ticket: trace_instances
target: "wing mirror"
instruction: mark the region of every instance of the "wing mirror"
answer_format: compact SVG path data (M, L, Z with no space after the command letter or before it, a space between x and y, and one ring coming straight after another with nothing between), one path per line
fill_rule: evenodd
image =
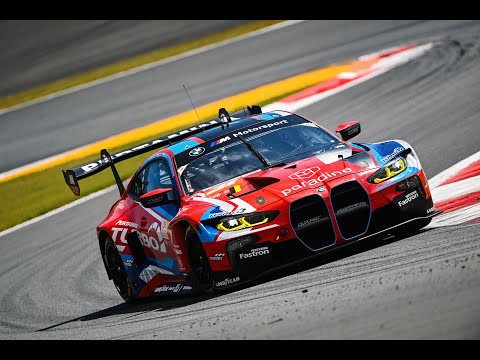
M156 189L149 192L141 196L140 199L141 204L146 208L149 208L162 205L163 205L174 202L171 200L169 200L168 195L172 190L172 188L166 188L162 189Z
M340 125L336 128L336 132L340 134L341 138L345 141L346 141L358 135L361 131L361 127L359 122L355 121L350 121L352 122L347 122Z

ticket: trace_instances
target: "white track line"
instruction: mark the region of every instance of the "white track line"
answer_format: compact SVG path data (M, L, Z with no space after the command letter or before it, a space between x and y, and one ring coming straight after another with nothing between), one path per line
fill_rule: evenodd
M61 91L48 95L8 108L0 110L0 115L30 106L69 94L85 89L121 78L143 71L176 61L228 45L250 38L283 28L303 22L304 20L290 20L273 25L239 36L223 41L196 49L174 56L161 60L140 66L97 80L73 87L69 89Z
M480 176L475 176L448 184L444 185L431 189L432 196L436 203L444 202L444 201L452 199L469 194L480 191Z
M451 225L458 225L477 218L480 216L480 204L475 204L470 206L469 206L456 211L452 211L447 213L445 213L433 218L431 223L426 227L437 227Z
M435 176L428 181L431 189L437 188L441 184L454 176L462 170L466 168L475 162L480 160L480 151L465 159L445 170Z
M29 225L33 224L69 209L86 202L90 200L103 195L113 190L118 189L116 185L114 185L100 191L91 194L73 202L37 217L0 232L0 237L4 236Z

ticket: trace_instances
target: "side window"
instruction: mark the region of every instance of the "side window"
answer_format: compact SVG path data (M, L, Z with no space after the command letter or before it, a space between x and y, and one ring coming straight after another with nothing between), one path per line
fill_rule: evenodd
M144 168L141 172L137 174L136 178L134 179L130 190L130 194L137 199L144 194L153 190L161 188L174 188L173 184L170 170L166 162L160 160L151 163Z

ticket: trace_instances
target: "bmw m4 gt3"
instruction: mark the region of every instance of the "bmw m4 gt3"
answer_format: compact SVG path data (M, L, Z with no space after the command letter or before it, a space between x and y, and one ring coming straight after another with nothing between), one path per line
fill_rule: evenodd
M121 196L96 229L100 253L108 275L125 301L131 302L137 299L168 293L208 292L236 285L254 278L267 271L376 235L401 231L414 231L427 225L436 214L427 180L419 159L411 145L404 140L391 140L375 143L357 143L348 141L361 132L359 122L349 122L338 126L335 133L297 114L281 111L263 112L259 106L253 106L232 114L220 108L218 118L183 131L111 155L104 148L99 160L63 171L65 181L76 196L81 195L78 181L108 168L112 170ZM159 148L140 166L125 188L115 167L115 163Z

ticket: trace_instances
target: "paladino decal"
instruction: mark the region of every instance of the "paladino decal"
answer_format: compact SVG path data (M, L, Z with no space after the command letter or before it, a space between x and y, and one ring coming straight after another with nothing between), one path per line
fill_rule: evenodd
M340 171L333 171L332 173L324 172L320 173L318 177L305 181L303 181L299 184L294 185L290 188L285 189L281 191L284 196L288 196L292 191L296 191L310 187L314 187L323 183L330 178L335 178L335 177L344 175L352 172L352 168L345 168ZM297 173L291 175L296 175L300 172L298 170ZM318 172L313 173L316 175ZM306 170L312 170L312 168Z

